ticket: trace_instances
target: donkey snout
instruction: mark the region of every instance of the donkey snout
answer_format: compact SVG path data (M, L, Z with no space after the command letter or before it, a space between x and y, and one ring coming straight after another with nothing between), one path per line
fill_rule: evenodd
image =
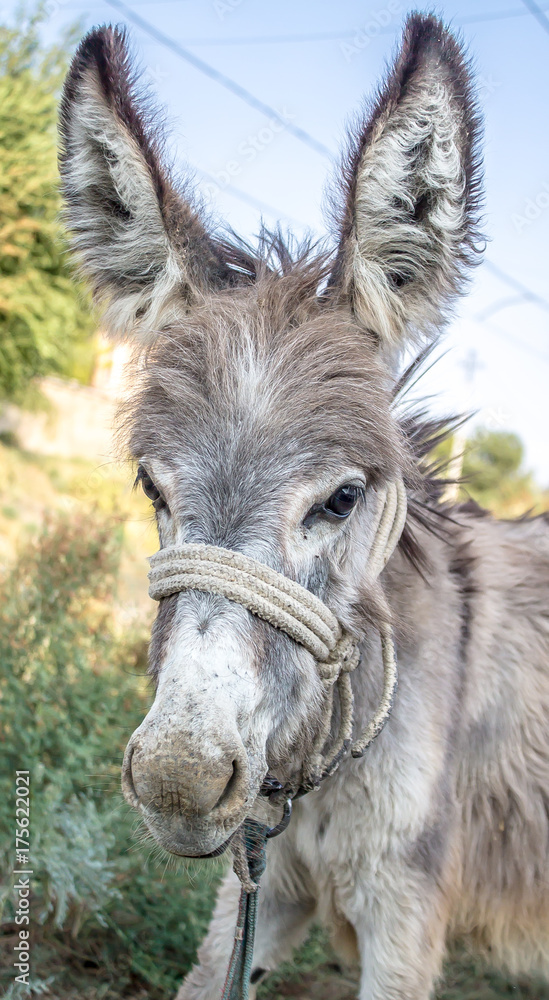
M148 732L134 734L127 747L123 765L122 786L125 797L130 804L139 809L156 824L181 827L190 826L207 817L210 822L221 823L244 807L249 793L249 772L246 750L238 735L215 742L202 739L202 747L195 737L159 733L153 728Z
M197 759L196 754L188 757L161 748L152 753L144 747L133 747L128 762L126 778L135 804L166 814L179 813L190 816L204 816L210 813L220 804L227 801L238 771L238 761L230 755L211 759Z

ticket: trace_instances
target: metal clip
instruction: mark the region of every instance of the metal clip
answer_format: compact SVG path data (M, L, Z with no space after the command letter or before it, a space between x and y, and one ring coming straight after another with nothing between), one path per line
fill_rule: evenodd
M283 815L281 821L274 827L269 830L266 834L266 839L271 839L285 831L289 824L292 813L292 802L291 798L288 798L285 803L283 809Z

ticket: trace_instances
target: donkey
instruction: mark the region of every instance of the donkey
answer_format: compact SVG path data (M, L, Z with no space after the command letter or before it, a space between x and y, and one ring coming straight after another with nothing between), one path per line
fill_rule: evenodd
M296 245L265 232L255 250L214 230L186 187L178 187L165 165L151 107L139 97L123 32L106 26L83 39L68 75L61 107L61 176L73 246L112 334L133 337L139 351L131 397L119 419L142 486L156 513L161 550L182 542L219 546L258 560L318 595L360 643L361 661L352 678L357 733L369 720L381 694L378 593L365 574L372 537L372 497L398 475L406 485L409 515L399 545L379 579L396 638L400 680L390 720L361 761L347 757L318 790L297 800L289 829L270 844L259 906L253 983L291 954L314 919L326 926L343 960L361 963L360 1000L427 1000L440 973L447 940L461 938L512 970L549 971L549 585L549 533L544 518L499 522L473 505L448 507L423 458L438 428L395 407L403 352L433 342L479 253L479 122L469 66L461 44L435 17L412 14L407 21L399 54L365 117L353 130L334 201L334 250ZM155 703L127 745L122 789L160 846L175 855L201 857L221 854L252 808L267 773L283 784L298 770L318 730L324 695L313 655L284 633L226 597L190 590L161 599L150 642L150 671L156 686ZM178 1000L218 1000L233 940L239 885L232 871L223 882L210 929Z

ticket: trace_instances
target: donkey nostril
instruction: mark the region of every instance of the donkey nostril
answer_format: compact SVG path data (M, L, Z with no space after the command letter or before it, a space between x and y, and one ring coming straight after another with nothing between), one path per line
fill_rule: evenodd
M132 760L135 749L133 745L129 745L126 750L122 770L121 781L123 794L128 802L135 808L138 806L139 798L134 783L132 772Z
M223 791L215 804L214 808L218 808L221 806L230 798L238 779L239 767L238 761L236 758L232 763L232 773Z

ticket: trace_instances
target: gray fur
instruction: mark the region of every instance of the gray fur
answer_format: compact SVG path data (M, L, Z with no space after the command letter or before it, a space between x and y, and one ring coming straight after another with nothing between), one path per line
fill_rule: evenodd
M413 15L408 20L397 59L370 108L354 129L344 166L343 183L334 200L340 203L335 213L340 242L333 281L349 297L357 319L377 337L388 360L398 357L404 345L436 334L481 244L477 226L481 194L478 146L480 122L468 64L458 42L437 19Z
M187 196L183 197L161 160L162 136L153 126L154 110L144 94L138 97L137 83L133 78L125 37L120 31L106 28L90 33L81 44L66 80L60 111L60 168L68 227L72 233L72 244L84 274L89 280L97 303L103 308L105 325L113 336L139 332L144 340L162 323L184 315L188 301L199 295L203 288L221 283L222 266L198 211Z
M293 256L279 237L265 238L258 252L210 237L203 220L168 179L130 86L123 38L104 28L85 39L68 80L63 107L63 175L76 246L114 330L150 336L135 372L135 390L119 419L131 455L157 487L160 543L206 542L240 550L285 573L320 596L361 640L362 663L353 676L357 733L370 718L380 694L379 604L365 571L372 534L372 486L403 475L411 513L400 545L381 578L396 630L400 682L391 720L361 761L346 760L318 792L297 801L289 830L271 844L262 888L255 962L258 976L288 957L315 917L326 925L345 961L361 963L360 1000L427 1000L439 974L448 938L461 938L513 969L549 972L549 708L548 631L549 533L545 519L499 522L472 509L446 508L421 459L439 432L437 424L397 415L392 365L403 345L434 335L475 254L478 181L475 140L478 125L467 67L458 43L435 18L414 15L408 22L400 55L346 162L334 256L303 249ZM187 592L162 601L149 650L157 697L127 746L123 790L160 844L178 855L217 852L251 811L267 769L282 781L297 770L318 728L323 691L311 656L281 633L222 598ZM212 925L178 1000L218 1000L233 940L238 884L231 873L220 892ZM346 481L363 485L363 496L344 523L308 515Z

